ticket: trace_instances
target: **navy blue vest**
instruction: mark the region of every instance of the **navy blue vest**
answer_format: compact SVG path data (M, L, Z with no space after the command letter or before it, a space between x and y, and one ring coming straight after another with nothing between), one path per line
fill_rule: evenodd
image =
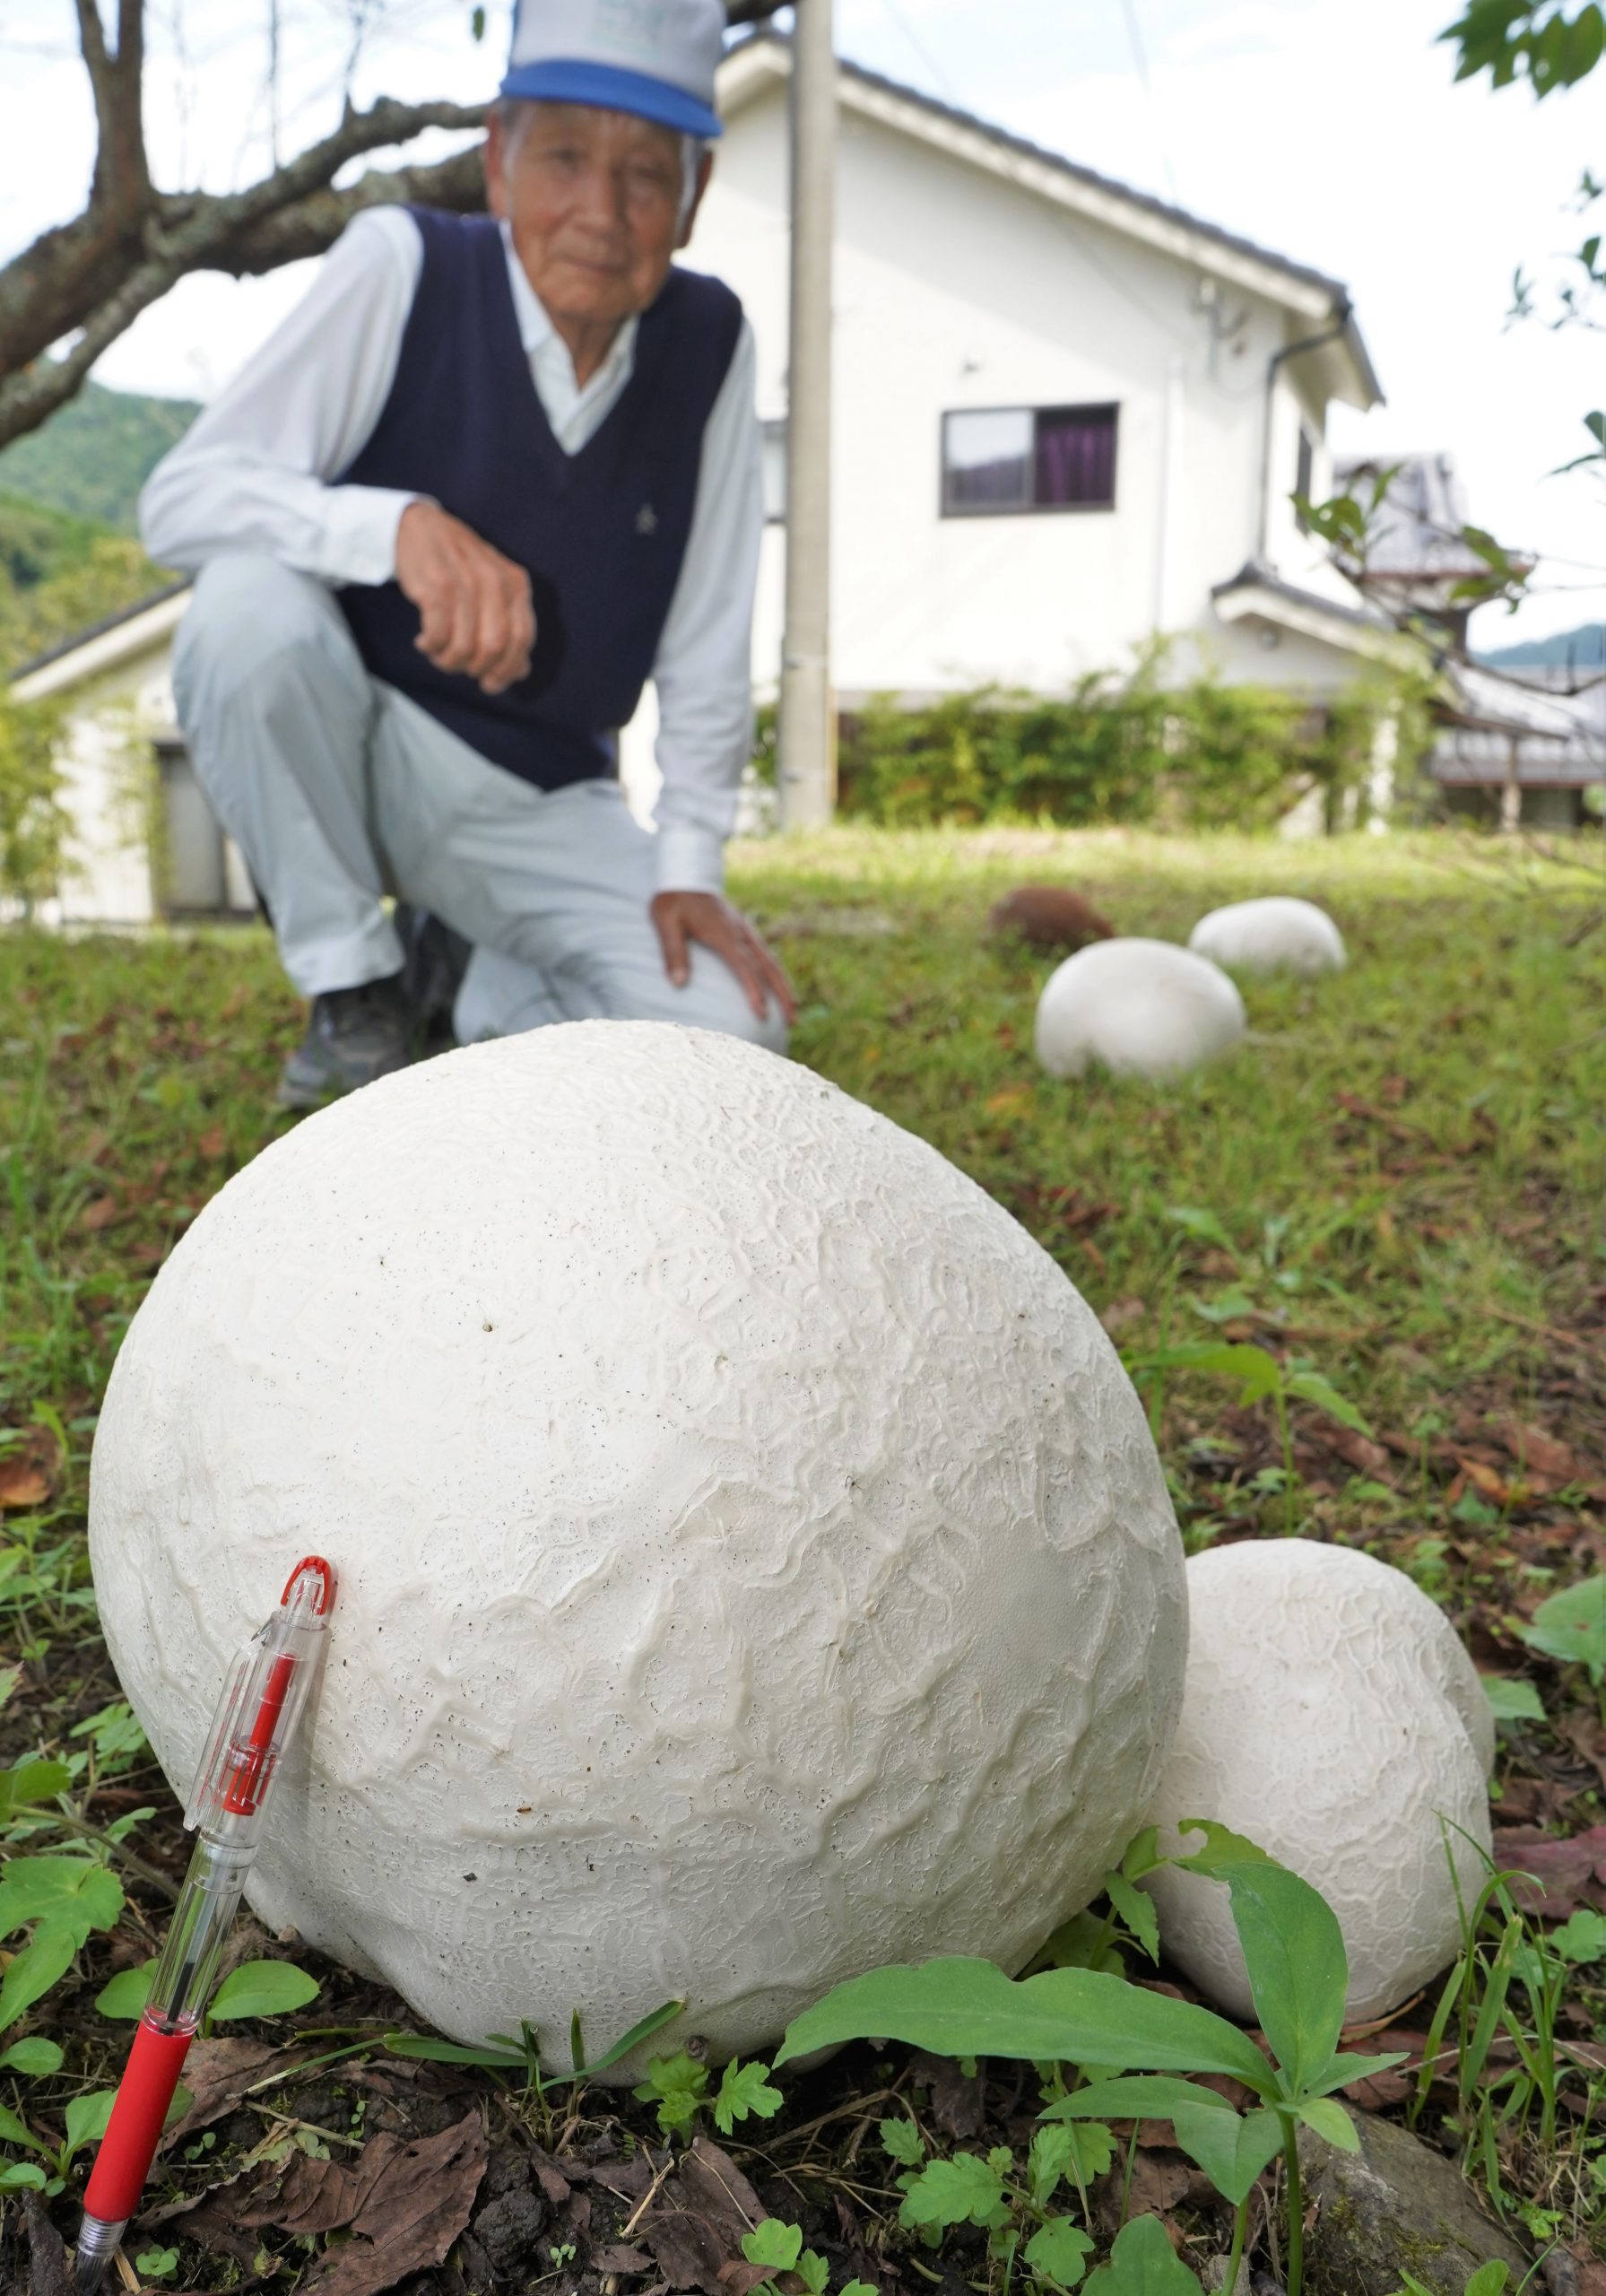
M494 220L413 209L425 255L390 394L373 434L338 482L412 491L433 499L530 573L538 631L530 675L502 695L487 696L469 676L439 672L414 647L421 617L395 582L343 588L339 599L369 672L404 692L489 760L547 790L615 771L614 731L629 721L652 666L681 568L695 506L703 434L738 341L741 305L720 282L677 268L638 325L631 378L604 422L579 453L568 456L556 441L535 389L516 319L501 232Z

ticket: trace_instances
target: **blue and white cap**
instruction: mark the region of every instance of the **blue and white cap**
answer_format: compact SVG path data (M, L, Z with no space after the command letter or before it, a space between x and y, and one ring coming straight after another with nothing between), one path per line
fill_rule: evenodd
M548 100L629 112L698 138L711 139L722 133L714 105L715 76L723 49L726 21L723 0L517 0L509 69L499 91L506 98Z

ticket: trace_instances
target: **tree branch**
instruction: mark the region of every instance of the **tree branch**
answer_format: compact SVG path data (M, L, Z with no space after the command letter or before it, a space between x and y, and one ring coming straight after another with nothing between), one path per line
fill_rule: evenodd
M467 213L481 212L485 204L482 147L477 145L438 162L394 170L369 170L353 185L317 191L241 231L219 248L206 266L237 276L264 274L289 262L319 255L331 246L354 215L374 206L405 202Z

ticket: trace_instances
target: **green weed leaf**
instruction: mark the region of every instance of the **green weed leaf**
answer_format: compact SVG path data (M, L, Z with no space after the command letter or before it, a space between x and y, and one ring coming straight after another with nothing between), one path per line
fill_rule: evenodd
M73 1962L78 1944L71 1929L42 1923L31 1943L14 1956L0 1982L0 2031L13 2022L56 1982Z
M148 1961L139 1968L120 1971L110 1979L97 1996L94 2005L99 2013L109 2019L138 2020L145 2008L155 1964L153 1961Z
M1239 2205L1263 2170L1284 2146L1284 2127L1279 2113L1263 2107L1240 2118L1235 2111L1211 2111L1203 2101L1213 2092L1196 2091L1199 2102L1177 2108L1171 2119L1178 2147L1195 2161L1232 2205Z
M1178 2260L1159 2219L1147 2214L1127 2224L1115 2241L1110 2263L1095 2273L1086 2284L1089 2296L1198 2296L1199 2282Z
M673 1999L663 2004L632 2026L595 2059L575 2068L570 2074L552 2076L554 2081L566 2083L590 2077L612 2067L681 2013L685 2006L684 1999Z
M1291 1373L1285 1381L1285 1390L1288 1396L1311 1405L1349 1429L1367 1436L1371 1433L1370 1424L1362 1413L1343 1396L1321 1374L1307 1370Z
M812 2249L803 2249L794 2268L798 2277L803 2281L808 2296L826 2296L829 2280L829 2266L825 2258Z
M1366 2057L1347 2053L1334 2056L1318 2076L1308 2084L1308 2094L1326 2095L1390 2069L1404 2061L1405 2051Z
M768 2066L757 2061L742 2066L734 2059L726 2065L714 2104L714 2119L722 2134L730 2135L737 2123L751 2115L766 2119L775 2117L784 2102L783 2092L767 2083Z
M1167 1206L1166 1216L1168 1221L1196 1239L1215 1245L1236 1257L1238 1248L1217 1215L1206 1208L1185 1206Z
M1350 2153L1359 2152L1359 2140L1350 2116L1334 2097L1306 2098L1300 2108L1300 2118L1316 2133L1337 2149Z
M34 1805L53 1799L68 1789L72 1775L66 1764L55 1760L35 1760L0 1772L0 1822L13 1810Z
M43 2169L31 2162L13 2162L0 2167L0 2191L26 2188L42 2191L47 2186L47 2178Z
M479 2047L452 2043L433 2037L391 2031L382 2037L385 2048L403 2058L500 2070L525 2070L526 2061L521 2051L485 2044Z
M772 2217L764 2219L742 2239L742 2251L747 2261L774 2272L791 2270L798 2262L803 2245L802 2228Z
M1048 2217L1029 2242L1024 2252L1027 2264L1036 2274L1062 2288L1072 2288L1081 2282L1088 2257L1093 2252L1093 2242L1084 2231L1065 2217Z
M1531 1624L1520 1630L1524 1640L1534 1648L1561 1663L1582 1664L1586 1669L1592 1684L1598 1689L1606 1679L1606 1575L1599 1575L1549 1598L1538 1609Z
M1129 1844L1121 1862L1120 1873L1130 1882L1137 1882L1168 1861L1159 1850L1159 1827L1151 1825L1142 1830Z
M925 2147L918 2127L913 2120L906 2117L894 2117L881 2121L879 2132L884 2151L895 2161L907 2167L918 2168L925 2159Z
M46 1923L72 1934L74 1952L93 1931L112 1928L122 1912L125 1892L115 1876L91 1860L70 1856L40 1856L10 1859L0 1880L0 1936L32 1921Z
M143 2277L152 2280L161 2280L170 2277L177 2272L180 2254L176 2247L147 2249L135 2259L136 2269Z
M1338 1921L1318 1892L1266 1857L1263 1851L1199 1820L1187 1819L1179 1830L1186 1835L1200 1828L1208 1833L1205 1848L1175 1861L1179 1867L1226 1882L1257 2015L1282 2070L1295 2092L1306 2090L1331 2061L1342 2024L1349 1974L1347 1958Z
M1569 1963L1581 1965L1606 1961L1606 1914L1582 1908L1576 1909L1567 1921L1549 1934L1544 1941L1550 1951Z
M1489 1706L1497 1723L1532 1720L1542 1723L1547 1719L1545 1710L1535 1685L1525 1678L1488 1674L1480 1677Z
M1266 2060L1244 2032L1208 2010L1141 1989L1111 1974L1080 1969L1051 1970L1015 1982L988 1961L949 1956L916 1966L892 1966L843 1983L789 2026L776 2065L837 2042L863 2038L892 2038L948 2056L996 2056L1144 2070L1225 2073L1260 2089L1270 2077Z
M1239 1401L1246 1405L1277 1390L1282 1380L1278 1361L1266 1350L1249 1344L1201 1340L1182 1343L1138 1360L1133 1368L1139 1370L1188 1370L1233 1379L1240 1386Z
M18 2040L0 2054L0 2070L12 2070L28 2077L44 2077L59 2071L65 2054L57 2044L40 2036Z
M899 2222L907 2227L937 2231L968 2222L990 2230L1006 2223L1010 2213L1000 2173L991 2162L971 2153L959 2153L948 2160L932 2161L908 2187L899 2212Z
M1464 2296L1504 2296L1510 2279L1509 2266L1502 2260L1492 2260L1480 2268L1465 2283Z
M9 2109L0 2106L0 2142L20 2145L30 2150L44 2152L49 2149L34 2136L23 2122Z
M1152 1900L1117 1871L1105 1875L1104 1885L1112 1905L1131 1935L1147 1954L1151 1962L1159 1962L1159 1918Z
M74 2098L66 2105L65 2116L65 2144L60 2157L63 2169L84 2144L98 2142L105 2134L118 2092L114 2088Z
M318 1981L292 1963L276 1961L256 1961L241 1964L224 1979L213 1998L210 2011L210 2022L232 2021L275 2015L299 2008L315 1999L320 1989Z

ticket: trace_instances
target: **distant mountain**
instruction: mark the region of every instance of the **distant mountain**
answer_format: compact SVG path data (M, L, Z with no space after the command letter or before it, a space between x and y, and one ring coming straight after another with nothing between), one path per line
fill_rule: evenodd
M129 535L135 531L137 495L150 471L187 430L201 410L196 403L114 391L91 382L42 427L0 451L0 494L19 496L80 518L94 519Z
M1579 669L1606 667L1606 622L1592 622L1539 639L1480 652L1476 659L1500 667L1518 667L1572 665Z

